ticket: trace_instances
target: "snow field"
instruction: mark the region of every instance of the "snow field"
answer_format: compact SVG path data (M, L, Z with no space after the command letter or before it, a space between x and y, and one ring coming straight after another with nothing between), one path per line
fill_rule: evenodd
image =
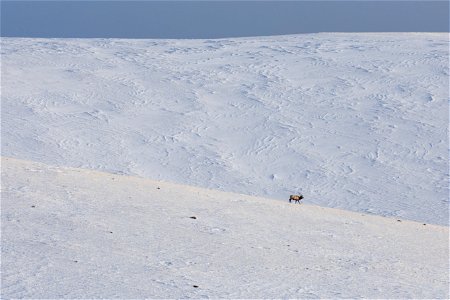
M449 261L448 256L448 227L382 217L304 204L292 204L240 194L230 193L140 178L80 169L53 166L10 158L2 158L2 299L19 298L320 298L448 298Z
M2 38L2 155L57 165L99 170L283 200L291 193L303 192L310 203L379 215L397 217L448 226L448 34L357 33L321 33L302 35L211 40L32 39Z

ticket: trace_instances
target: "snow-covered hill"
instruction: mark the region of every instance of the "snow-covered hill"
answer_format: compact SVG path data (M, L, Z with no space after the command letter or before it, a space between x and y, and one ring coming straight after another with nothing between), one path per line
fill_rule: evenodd
M2 38L2 155L58 165L100 170L284 200L289 194L300 191L304 193L308 202L325 206L448 225L448 34L354 33L324 34L209 40L35 39Z
M421 298L448 299L449 262L448 257L448 227L413 222L303 204L292 204L239 194L235 194L88 170L65 168L7 158L2 158L2 299L21 298L41 299L140 298L381 298L417 299Z

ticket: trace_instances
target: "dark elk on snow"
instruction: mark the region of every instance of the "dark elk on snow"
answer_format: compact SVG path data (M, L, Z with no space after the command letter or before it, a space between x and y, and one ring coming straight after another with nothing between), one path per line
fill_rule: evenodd
M300 195L290 195L289 202L291 203L293 199L296 202L294 203L299 203L300 205L300 201L304 198L303 195L299 194Z

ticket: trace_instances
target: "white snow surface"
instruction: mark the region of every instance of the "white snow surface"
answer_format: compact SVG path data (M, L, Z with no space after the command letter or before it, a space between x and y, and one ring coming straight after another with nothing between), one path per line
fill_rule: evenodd
M276 199L286 201L289 194L302 192L308 203L380 215L448 225L448 116L449 38L447 33L320 33L287 36L201 40L50 39L22 38L2 38L2 155L55 165L92 169Z
M448 227L382 217L304 204L299 205L251 196L155 181L149 179L78 169L51 166L2 157L2 283L1 298L56 299L69 298L73 299L214 298L293 298L448 299L449 262L448 257Z

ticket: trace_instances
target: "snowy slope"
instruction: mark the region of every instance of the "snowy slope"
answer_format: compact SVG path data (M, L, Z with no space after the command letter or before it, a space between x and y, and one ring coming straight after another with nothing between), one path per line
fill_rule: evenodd
M419 298L448 299L448 227L405 221L303 204L292 204L239 194L235 194L88 170L55 167L38 163L2 158L2 299L25 298L213 298Z
M2 155L51 164L100 170L284 200L290 193L303 192L310 203L387 216L394 216L438 224L448 224L448 34L377 33L323 33L306 35L208 40L35 39L2 38Z

